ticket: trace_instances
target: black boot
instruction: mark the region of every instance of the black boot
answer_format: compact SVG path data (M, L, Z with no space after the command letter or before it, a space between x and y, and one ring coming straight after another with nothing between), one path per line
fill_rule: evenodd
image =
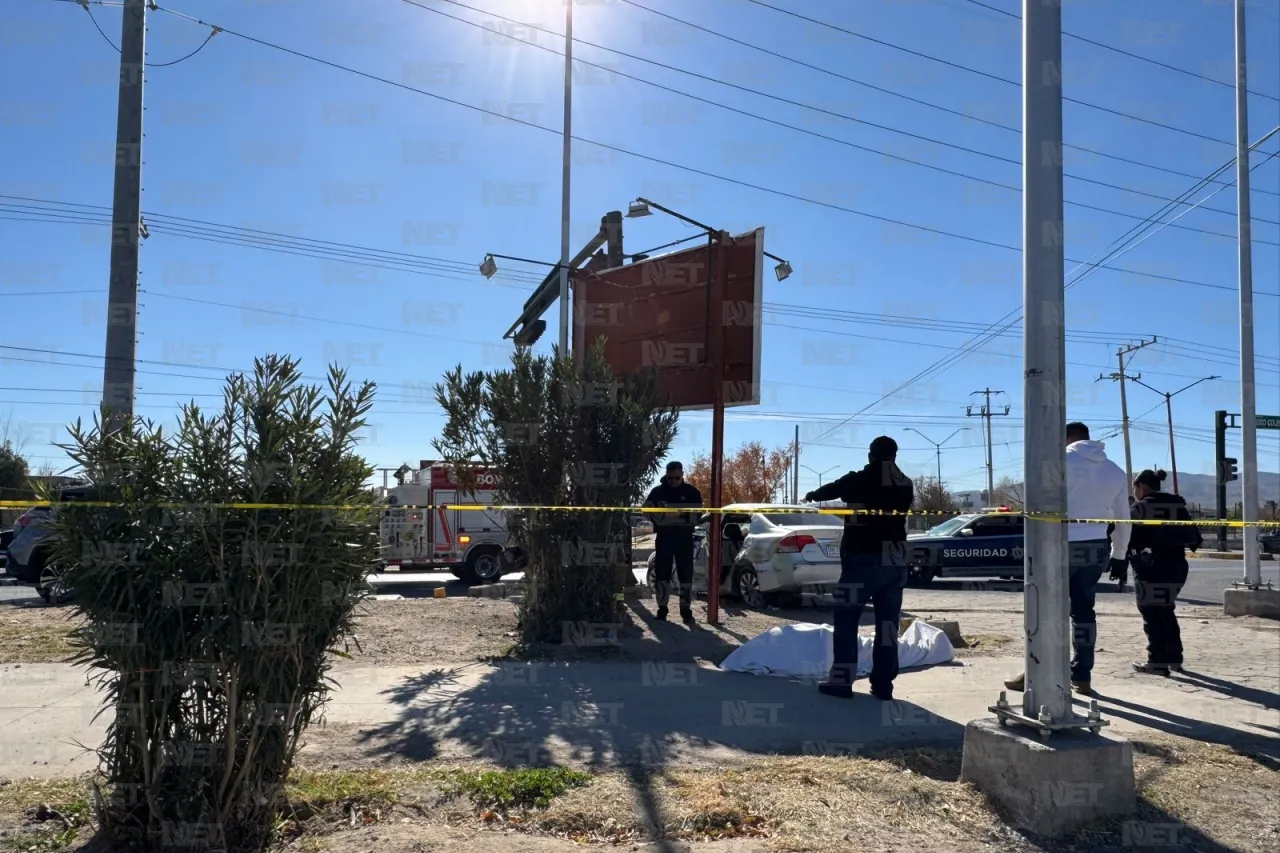
M668 617L668 608L665 604L659 606L655 614L655 619L658 621L666 621Z
M684 623L690 625L695 624L695 618L691 606L681 605L680 612L681 618Z

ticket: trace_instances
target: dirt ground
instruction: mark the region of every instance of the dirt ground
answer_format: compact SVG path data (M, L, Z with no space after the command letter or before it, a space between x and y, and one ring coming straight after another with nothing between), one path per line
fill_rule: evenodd
M1018 853L1099 853L1157 842L1203 853L1274 853L1280 843L1280 768L1273 759L1163 736L1133 740L1139 803L1134 816L1100 823L1066 840L1043 840L1009 828L981 793L959 780L959 751L913 750L873 758L851 757L757 759L750 768L605 772L555 797L548 807L497 808L461 794L445 780L481 769L473 765L425 765L404 769L299 771L290 790L292 807L313 817L285 823L278 849L314 853L415 853L464 847L474 853L557 853L592 845L624 845L627 850L696 850L705 853L789 853L793 851L918 851L922 853L973 853L997 850ZM0 784L0 850L53 852L81 847L92 836L92 816L85 801L86 779Z
M724 600L719 627L706 625L706 600L694 602L698 628L687 630L675 619L660 641L652 629L653 600L627 600L625 614L618 620L617 643L602 650L577 650L570 648L519 648L516 604L502 599L448 598L366 602L360 610L356 637L345 646L353 664L394 665L425 663L461 663L505 657L566 657L603 654L638 660L703 661L717 665L741 644L774 626L799 623L831 623L830 610L803 607L754 611ZM957 593L945 593L916 601L913 610L922 619L958 620L966 643L955 650L958 658L1009 654L1021 640L1023 619L1020 593L1006 601ZM74 654L72 607L0 606L0 663L62 662ZM1243 630L1241 636L1263 632L1273 647L1280 623L1254 618L1226 619L1219 608L1182 606L1178 612L1189 651L1197 647L1196 637L1211 626L1214 635L1226 622ZM1141 649L1145 644L1137 612L1127 601L1099 608L1100 661L1112 649Z

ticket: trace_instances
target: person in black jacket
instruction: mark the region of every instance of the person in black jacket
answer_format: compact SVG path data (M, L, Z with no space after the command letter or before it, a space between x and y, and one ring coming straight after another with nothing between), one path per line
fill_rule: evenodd
M897 443L891 438L881 435L870 444L869 464L805 495L806 502L839 499L855 512L846 517L840 553L842 570L836 592L836 608L834 616L833 664L827 680L818 686L823 694L844 698L851 697L857 669L858 629L863 609L868 602L873 603L876 631L870 680L872 695L884 701L892 700L893 682L898 672L897 644L903 594L908 570L905 551L906 535L906 515L914 499L912 480L896 466Z
M692 600L694 531L699 519L698 509L702 508L702 496L697 488L684 481L682 463L673 461L667 465L666 474L658 486L651 490L644 504L648 507L673 509L686 508L694 511L650 513L655 531L655 590L658 608L655 615L658 620L667 620L673 564L679 581L680 613L684 622L693 623Z
M1189 568L1185 553L1186 547L1196 552L1202 543L1200 531L1193 525L1140 523L1144 521L1191 521L1183 497L1162 492L1161 485L1166 477L1165 472L1147 469L1138 474L1134 484L1135 501L1130 514L1134 521L1128 553L1134 572L1137 605L1148 641L1147 661L1133 663L1135 671L1168 676L1171 670L1182 671L1183 649L1175 609L1176 599L1187 579Z

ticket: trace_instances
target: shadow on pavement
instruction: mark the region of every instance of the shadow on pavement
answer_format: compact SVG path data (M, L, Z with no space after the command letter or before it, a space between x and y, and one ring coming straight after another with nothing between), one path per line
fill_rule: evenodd
M1184 668L1183 673L1174 673L1169 677L1176 682L1204 688L1237 699L1259 705L1268 710L1280 709L1280 696L1274 692L1251 687L1190 670Z
M1207 720L1191 718L1106 695L1096 690L1091 698L1099 700L1103 716L1112 715L1151 729L1191 740L1227 746L1272 771L1280 771L1280 740L1263 736L1255 736ZM1082 704L1087 704L1083 700L1077 699Z
M658 626L654 633L630 643L628 659L573 661L546 659L498 661L497 668L460 684L459 670L439 670L409 677L385 693L397 708L397 718L359 736L364 748L378 757L421 760L438 756L447 740L450 749L506 767L567 765L622 769L630 780L637 807L650 826L665 826L653 782L676 760L717 764L745 754L772 755L850 756L890 748L934 746L956 749L963 744L963 727L904 700L883 703L867 695L861 682L855 698L844 700L818 695L813 679L794 679L731 673L693 663L694 658L654 660L647 646L668 646L668 635L682 634L681 651L714 655L737 646L707 626L687 627L677 622Z

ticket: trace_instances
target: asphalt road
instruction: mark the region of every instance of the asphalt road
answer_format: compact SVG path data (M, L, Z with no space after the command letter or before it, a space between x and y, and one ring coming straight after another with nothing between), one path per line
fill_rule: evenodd
M1184 603L1201 605L1222 605L1224 592L1234 581L1243 578L1242 562L1237 560L1192 559L1189 579L1178 599ZM448 572L388 572L368 576L369 583L376 594L418 598L433 597L437 588L444 588L447 597L465 597L469 587ZM929 589L960 591L968 589L980 596L986 590L1013 591L1021 588L1020 582L1006 582L995 579L980 579L971 581L937 580L930 584ZM40 599L30 587L0 585L0 603L37 603ZM1280 566L1274 561L1262 562L1262 579L1280 588ZM1115 584L1105 579L1098 590L1101 596L1119 595ZM644 570L637 566L636 578L643 584ZM520 574L504 576L504 582L521 578ZM1132 596L1132 576L1125 596Z

